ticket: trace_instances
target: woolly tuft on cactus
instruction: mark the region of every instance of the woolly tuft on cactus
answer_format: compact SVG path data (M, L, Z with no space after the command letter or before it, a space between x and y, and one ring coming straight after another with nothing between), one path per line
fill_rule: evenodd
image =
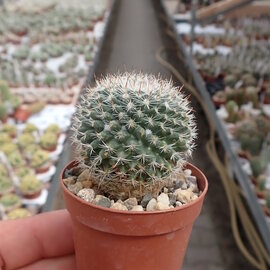
M94 178L102 189L113 195L119 194L118 187L122 184L133 186L139 185L148 186L159 184L169 179L172 173L181 167L187 157L191 155L194 145L193 141L196 136L194 118L188 101L181 92L179 88L173 87L172 82L160 80L151 75L125 73L121 75L107 77L97 82L96 86L88 90L84 96L76 114L76 122L73 128L75 132L74 139L81 157L81 164L89 167Z

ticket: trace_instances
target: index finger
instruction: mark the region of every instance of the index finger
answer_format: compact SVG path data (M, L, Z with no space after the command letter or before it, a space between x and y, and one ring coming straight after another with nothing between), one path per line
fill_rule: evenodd
M9 270L16 269L42 259L68 255L74 253L74 247L73 242L71 221L68 213L65 209L44 214L42 214L29 218L16 221L8 221L0 222L0 267Z

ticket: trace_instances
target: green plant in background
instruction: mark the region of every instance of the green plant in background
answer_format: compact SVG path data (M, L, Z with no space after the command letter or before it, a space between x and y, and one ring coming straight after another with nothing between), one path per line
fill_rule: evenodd
M27 175L29 175L33 174L31 170L32 169L30 169L26 167L18 167L20 168L16 169L16 174L20 179Z
M3 120L7 117L8 113L8 112L5 105L2 103L0 103L0 120Z
M231 87L232 89L235 85L237 81L237 80L236 76L232 74L228 74L228 76L227 74L224 80L225 85Z
M57 138L56 134L50 132L46 132L48 133L43 134L40 139L40 144L43 149L48 150L52 149L52 148L56 147L57 143Z
M31 123L27 123L24 129L23 128L23 133L29 133L38 132L38 130L37 126Z
M258 108L259 106L259 102L258 93L256 88L252 86L250 86L246 88L246 101L248 102L252 102L254 108Z
M21 167L25 165L26 163L19 151L11 153L8 157L8 160L11 166L15 168Z
M8 171L6 167L2 164L0 162L0 178L3 177L7 177L8 175Z
M239 119L239 108L236 102L232 100L231 100L226 103L226 109L228 113L228 117L227 117L226 121L230 123L236 123Z
M5 207L10 207L12 206L21 204L21 200L20 197L15 194L11 193L5 195L0 198L0 204L4 206Z
M18 151L18 146L16 144L12 143L7 143L0 147L0 151L4 152L7 156L11 155L13 153Z
M33 154L31 162L31 166L34 168L37 168L41 167L50 161L50 157L48 152L43 150L39 150L34 153Z
M258 191L263 192L265 191L266 179L267 178L263 175L261 175L258 179Z
M9 220L13 220L27 217L31 216L31 212L28 210L24 208L17 208L19 209L15 209L11 211L7 214L7 219Z
M11 99L12 95L11 91L10 90L7 82L2 80L0 80L0 98L1 96L0 100L7 101L9 101Z
M160 80L151 75L135 74L123 74L125 75L110 76L98 82L96 87L89 89L83 97L76 116L76 124L73 128L75 132L74 140L80 153L82 166L87 166L91 171L95 180L103 190L116 197L120 196L119 188L125 183L126 188L138 185L151 188L156 184L160 185L160 190L162 185L179 166L184 162L184 158L191 154L193 147L193 141L196 136L194 121L188 101L178 89L174 87L171 82ZM126 190L128 195L130 190Z
M266 205L267 209L270 209L270 193L268 192L265 199L266 199Z
M2 127L2 131L6 133L10 136L12 137L16 136L17 132L17 129L15 125L9 124L4 124Z
M39 179L37 179L35 175L27 175L23 177L20 183L19 189L23 194L34 193L40 191L42 187L42 185Z
M6 133L0 133L0 147L7 143L11 143L12 141L12 140L8 134Z
M0 177L0 194L4 194L8 192L12 189L13 185L13 183L6 177L2 177L4 176Z
M22 133L18 138L18 143L20 147L24 148L28 145L36 143L35 142L35 137L30 133Z
M60 125L55 124L51 124L45 129L44 133L51 133L58 134L62 131L61 130L59 126Z

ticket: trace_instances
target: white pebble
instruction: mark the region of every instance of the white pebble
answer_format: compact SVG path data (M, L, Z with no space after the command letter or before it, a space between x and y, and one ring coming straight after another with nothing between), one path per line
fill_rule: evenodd
M81 189L77 194L77 196L88 202L92 202L95 197L95 193L93 189L83 188L85 189Z
M146 207L147 212L148 211L152 211L156 210L156 206L157 202L155 198L152 198L148 203Z
M170 206L161 202L157 202L156 206L156 210L165 210L170 209Z
M135 206L130 210L133 211L144 211L143 207L141 205L137 205Z
M161 193L157 198L157 202L159 202L167 206L169 206L170 203L168 195L164 193Z
M190 169L188 169L184 170L185 177L186 176L191 176L192 172Z
M185 204L191 201L191 196L192 198L193 193L191 189L181 190L183 189L177 189L176 191L175 189L174 195L178 196L177 197L177 200Z
M118 202L114 203L110 208L119 210L123 210L127 211L128 209L126 206Z

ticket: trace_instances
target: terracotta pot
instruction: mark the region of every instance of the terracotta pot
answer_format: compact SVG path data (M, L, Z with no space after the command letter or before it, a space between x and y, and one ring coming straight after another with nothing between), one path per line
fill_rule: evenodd
M33 193L22 193L23 197L26 199L34 199L40 196L42 189L39 190Z
M22 108L18 108L15 112L14 117L17 121L25 122L30 116L30 112L26 109Z
M202 193L198 199L186 205L172 209L162 211L140 212L123 211L100 207L86 202L73 194L67 189L62 180L65 170L77 166L74 160L64 168L60 177L66 205L72 219L75 249L77 265L77 270L100 270L109 269L114 270L118 269L129 270L162 270L166 269L171 270L178 270L181 268L194 222L200 213L205 195L207 191L208 187L207 179L200 170L190 164L186 165L198 179L198 184Z

